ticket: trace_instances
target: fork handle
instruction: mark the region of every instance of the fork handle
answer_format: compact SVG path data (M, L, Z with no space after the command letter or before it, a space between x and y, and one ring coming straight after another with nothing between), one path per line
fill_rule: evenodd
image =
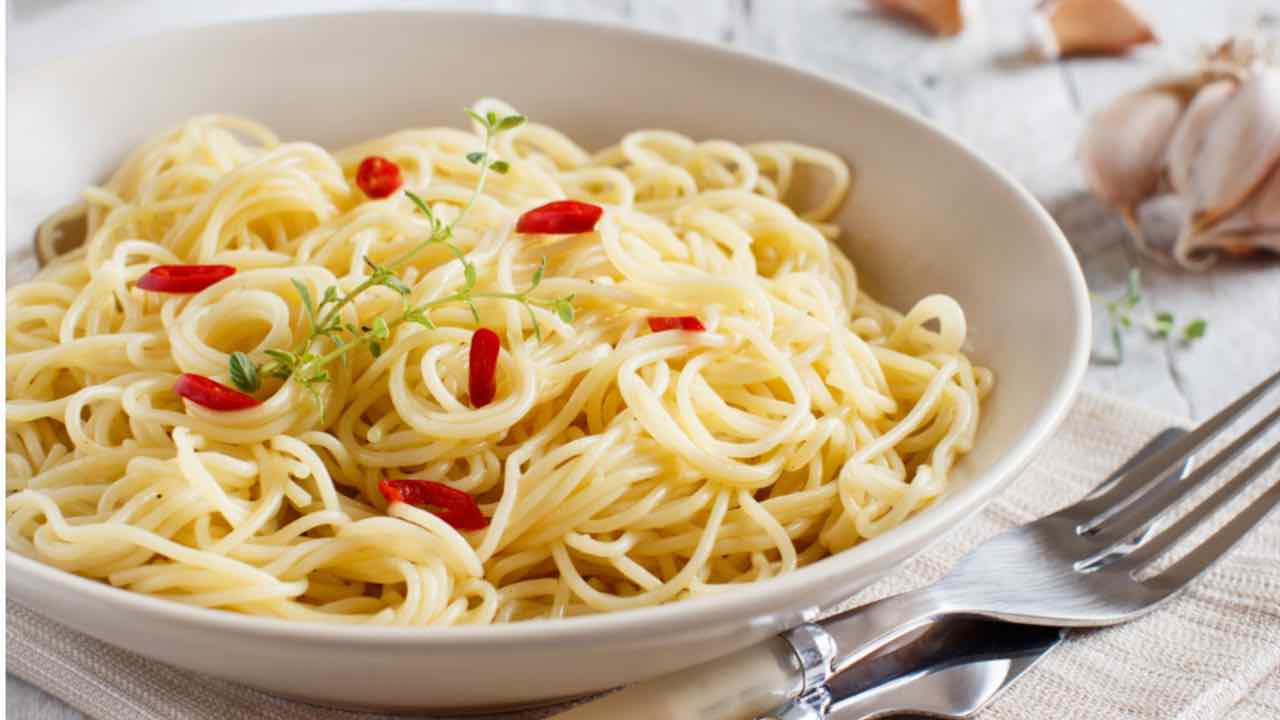
M733 720L757 716L771 707L787 708L781 715L777 709L765 718L821 718L824 708L810 707L807 700L796 700L779 707L779 703L824 686L827 679L878 648L946 613L945 605L930 587L887 598L837 615L813 625L802 625L783 635L695 667L634 685L597 700L587 702L555 717L565 720L677 720Z
M754 716L756 720L820 720L828 716L828 710L833 698L827 683L839 673L905 635L950 613L945 594L937 593L933 585L889 597L833 615L813 625L799 627L783 636L792 646L802 663L805 679L803 691L767 713ZM826 653L803 653L804 638L815 633L822 636L829 648ZM807 627L815 629L809 633L798 632Z
M792 645L778 635L763 642L700 665L633 685L603 697L586 702L555 716L556 720L738 720L755 716L799 693L805 688L805 678Z

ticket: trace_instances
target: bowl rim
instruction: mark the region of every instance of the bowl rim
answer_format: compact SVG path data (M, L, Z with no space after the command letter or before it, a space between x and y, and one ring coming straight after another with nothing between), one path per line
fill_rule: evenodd
M445 9L377 9L366 11L309 12L202 24L140 35L121 42L98 46L48 62L20 68L8 78L11 89L36 75L149 40L219 31L231 32L269 24L344 20L380 16L384 18L429 16L443 22L483 21L521 25L534 30L553 26L577 31L613 34L621 42L637 42L739 62L746 71L754 67L822 84L833 92L853 95L922 133L933 134L987 173L1027 209L1043 227L1056 261L1066 268L1075 323L1070 330L1072 353L1058 382L1046 392L1047 404L1036 419L987 470L975 474L973 483L888 532L789 573L750 584L750 592L733 591L640 608L566 618L476 626L395 626L320 622L251 615L192 605L138 593L61 570L6 548L6 569L19 584L46 583L42 589L78 592L104 606L128 605L131 610L171 623L196 626L209 631L361 646L434 644L469 648L555 641L600 639L635 640L652 636L655 626L667 633L701 626L729 614L748 620L802 610L794 604L797 593L847 574L892 547L916 547L915 555L955 526L959 517L980 510L1016 477L1064 420L1085 374L1090 350L1092 320L1083 272L1067 238L1043 206L1010 174L978 154L956 135L854 84L821 70L796 66L751 50L599 20Z

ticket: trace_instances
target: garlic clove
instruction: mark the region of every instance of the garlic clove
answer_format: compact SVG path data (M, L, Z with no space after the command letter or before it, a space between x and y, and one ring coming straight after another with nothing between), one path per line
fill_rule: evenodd
M1182 113L1184 102L1181 95L1163 88L1152 88L1123 96L1095 115L1084 134L1081 147L1081 159L1086 179L1095 196L1119 208L1130 211L1156 192L1161 177L1167 145Z
M1184 194L1191 183L1192 161L1204 139L1206 131L1222 107L1235 91L1237 84L1230 80L1219 80L1207 84L1197 92L1183 114L1169 141L1166 159L1168 179L1175 193Z
M1244 209L1246 217L1252 222L1255 227L1266 227L1280 229L1280 166L1274 166L1268 178L1251 198Z
M1038 54L1049 59L1080 54L1122 54L1136 46L1158 41L1148 22L1124 0L1045 0L1038 6L1033 22L1033 44Z
M1280 69L1264 69L1246 78L1235 93L1227 100L1209 124L1202 143L1194 153L1186 175L1189 182L1185 195L1195 226L1205 228L1240 207L1268 176L1280 160Z
M1211 225L1204 228L1208 233L1231 234L1248 234L1264 229L1280 229L1280 166L1273 169L1241 206Z
M875 0L876 4L896 13L909 18L923 25L936 35L953 36L958 34L964 29L966 13L963 0Z
M1199 267L1209 265L1221 254L1242 258L1257 255L1267 251L1280 254L1280 169L1274 169L1245 203L1228 215L1207 227L1189 223L1175 246L1175 255L1180 261L1187 257Z
M1096 115L1084 132L1080 152L1085 178L1094 195L1118 209L1136 244L1142 250L1151 252L1136 213L1138 206L1156 193L1162 175L1167 144L1182 113L1185 95L1169 88L1156 87L1122 96Z

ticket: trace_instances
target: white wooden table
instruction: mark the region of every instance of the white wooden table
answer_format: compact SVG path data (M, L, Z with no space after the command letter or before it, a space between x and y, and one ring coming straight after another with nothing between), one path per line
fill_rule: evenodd
M1123 365L1093 365L1085 385L1182 417L1203 418L1280 364L1280 261L1233 264L1200 275L1170 270L1135 253L1119 220L1087 195L1075 157L1078 135L1090 113L1116 95L1159 74L1199 46L1261 23L1280 33L1280 0L1136 0L1150 15L1165 47L1126 59L1091 59L1039 65L1022 60L1027 15L1035 0L980 0L976 22L958 39L940 41L869 10L862 0L397 0L226 0L220 3L183 3L160 0L13 0L8 5L10 71L90 47L112 44L147 32L237 18L357 8L460 7L583 18L617 23L742 47L860 84L921 114L958 135L1024 183L1057 219L1078 253L1092 290L1103 295L1120 294L1130 266L1142 268L1149 306L1174 311L1181 320L1201 315L1210 321L1206 338L1188 349L1132 336ZM37 689L8 676L6 711L15 720L62 720L83 716ZM1175 214L1157 211L1147 220L1157 239L1175 232ZM1104 340L1098 353L1110 352Z

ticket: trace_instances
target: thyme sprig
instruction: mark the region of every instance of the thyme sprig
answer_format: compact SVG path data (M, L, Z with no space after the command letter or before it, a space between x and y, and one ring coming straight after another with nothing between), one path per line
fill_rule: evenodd
M1129 271L1125 293L1117 298L1109 299L1090 293L1091 297L1100 304L1107 316L1114 353L1114 364L1122 364L1125 359L1124 333L1136 327L1146 331L1151 338L1165 340L1177 339L1180 344L1187 345L1204 336L1209 323L1203 318L1196 318L1179 327L1173 314L1168 311L1159 311L1152 314L1137 314L1136 310L1143 299L1140 272L1136 267Z
M505 299L518 302L527 310L537 339L541 342L542 332L533 307L548 307L566 324L574 321L573 295L548 299L533 298L532 293L540 286L545 269L545 257L535 272L528 288L518 293L477 291L478 270L452 241L456 225L472 210L483 190L490 171L505 175L510 164L494 156L493 146L497 135L522 125L527 119L519 114L500 116L494 112L480 113L468 108L465 112L484 129L483 150L467 153L467 160L480 168L473 192L459 214L445 223L420 196L406 189L404 193L428 222L431 232L401 256L384 265L363 257L370 270L369 275L347 293L329 285L316 300L305 283L291 279L308 321L308 335L292 348L274 348L263 351L271 360L258 366L243 352L232 353L229 360L231 381L244 392L256 392L261 386L262 375L296 381L310 392L323 413L323 399L318 387L331 379L329 368L334 361L349 362L349 352L366 345L374 358L380 356L394 328L409 321L434 330L431 311L450 304L465 304L478 324L482 321L475 300L481 298ZM463 266L463 285L446 296L418 304L411 302L412 290L397 273L427 247L443 244ZM366 325L357 326L343 319L342 311L364 292L376 287L387 287L402 298L400 313L390 319L380 315ZM330 345L326 353L319 342L323 337Z

